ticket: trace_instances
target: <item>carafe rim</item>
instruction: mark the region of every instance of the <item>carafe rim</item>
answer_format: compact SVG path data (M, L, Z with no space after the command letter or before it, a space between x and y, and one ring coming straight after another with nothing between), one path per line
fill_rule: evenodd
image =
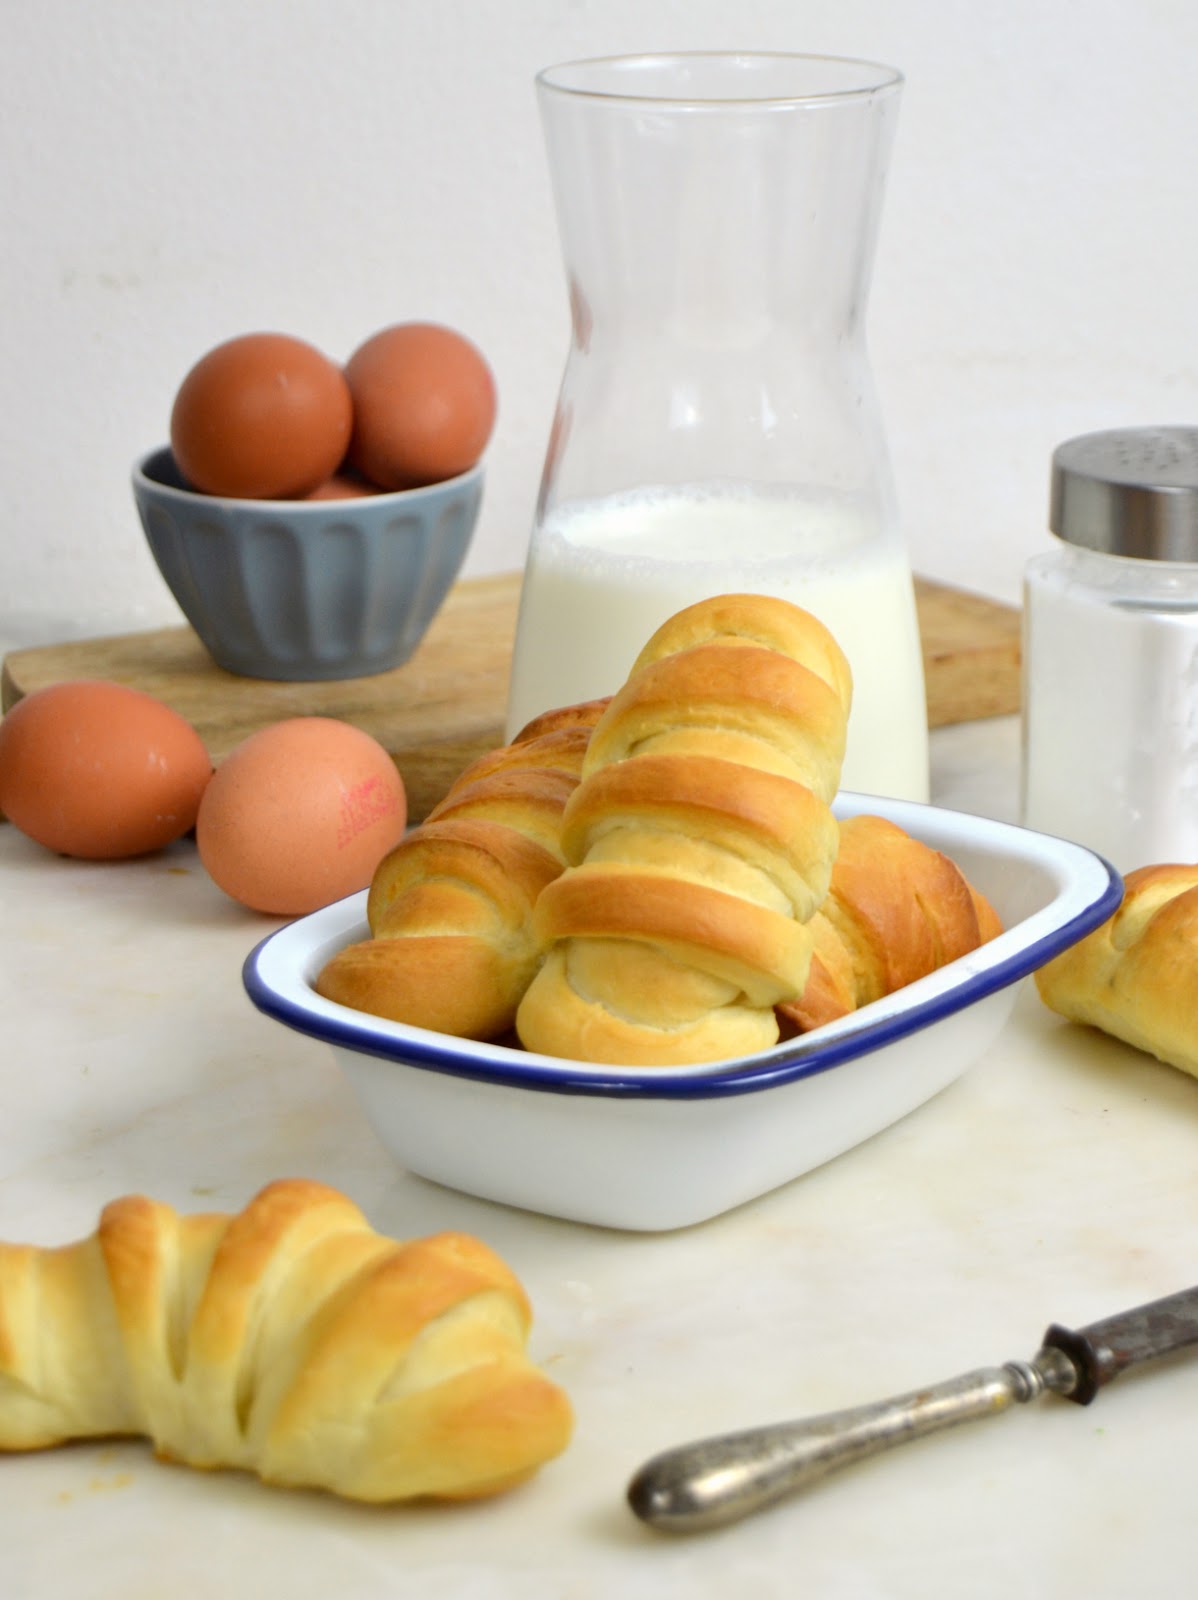
M579 100L690 109L732 107L759 108L812 105L868 99L901 89L905 81L902 71L887 64L866 58L818 53L753 50L710 50L614 54L568 60L544 68L535 75L537 90ZM684 67L693 71L700 67L714 67L736 71L780 69L857 69L861 81L848 80L790 92L760 92L700 93L683 85L671 93L660 87L660 76ZM637 86L636 73L657 74L658 88Z

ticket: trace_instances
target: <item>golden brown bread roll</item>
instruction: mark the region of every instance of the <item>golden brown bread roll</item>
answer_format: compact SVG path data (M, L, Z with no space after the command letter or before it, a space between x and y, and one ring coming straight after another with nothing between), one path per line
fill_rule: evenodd
M851 689L848 664L831 635L815 618L782 600L732 594L685 609L653 636L591 735L581 783L566 806L560 835L568 870L541 889L533 923L548 952L516 1013L519 1038L529 1050L587 1061L648 1065L713 1061L764 1048L778 1039L775 1004L800 992L806 980L812 941L806 925L826 892L838 836L829 805L838 785Z
M1179 1069L1198 1076L1198 864L1148 864L1125 875L1122 904L1110 919L1035 973L1041 999L1052 1009L1074 1022L1092 1025Z
M991 904L969 884L954 861L914 838L888 819L862 814L840 823L840 843L827 898L812 920L814 950L808 982L799 999L778 1006L783 1033L807 1032L891 993L989 941L1003 929Z
M525 1293L507 1266L482 1243L467 1235L447 1233L400 1244L378 1235L346 1197L317 1183L285 1180L268 1186L239 1214L182 1215L143 1196L125 1197L104 1208L96 1234L60 1249L0 1244L0 1450L32 1450L83 1437L145 1435L161 1457L201 1468L243 1468L274 1484L323 1488L357 1500L382 1502L420 1496L459 1498L494 1493L520 1481L565 1447L573 1424L568 1399L525 1356L530 1311Z
M535 970L541 950L532 930L532 909L539 893L564 868L558 840L562 811L579 778L589 735L606 702L596 701L556 710L532 721L511 744L480 758L464 771L421 826L409 833L376 869L366 903L371 937L341 949L316 978L317 991L330 1000L393 1020L462 1037L487 1040L511 1031L517 1005Z

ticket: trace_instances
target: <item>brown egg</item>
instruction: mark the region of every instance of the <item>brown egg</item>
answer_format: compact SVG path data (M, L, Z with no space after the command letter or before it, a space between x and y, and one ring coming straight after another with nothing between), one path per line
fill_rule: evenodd
M308 493L304 498L310 501L340 500L373 496L382 492L378 485L370 482L353 471L341 471L334 474Z
M0 723L0 809L17 828L51 850L70 856L94 859L125 858L154 851L189 831L213 768L201 738L190 724L164 703L138 690L102 680L71 680L32 692L16 703Z
M300 717L277 722L249 736L224 759L206 789L195 827L200 860L219 887L232 898L257 911L289 916L304 914L368 886L378 863L402 837L406 820L406 797L402 780L390 756L376 740L350 724L324 717Z
M355 409L349 460L366 477L384 489L401 489L442 481L467 471L478 461L490 437L496 417L496 389L491 370L477 348L463 336L441 325L413 322L390 327L372 336L352 354L345 371Z
M194 489L225 497L282 499L304 496L332 475L343 460L352 432L353 406L342 370L310 344L283 334L256 333L233 338L210 351L187 374L177 394L170 419L170 443L180 471Z

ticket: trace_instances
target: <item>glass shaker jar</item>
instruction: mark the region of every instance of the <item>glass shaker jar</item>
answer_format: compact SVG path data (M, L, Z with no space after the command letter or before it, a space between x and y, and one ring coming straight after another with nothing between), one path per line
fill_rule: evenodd
M887 162L902 84L900 73L873 63L795 55L703 53L587 60L548 69L536 79L572 314L572 339L550 436L524 577L508 714L508 736L545 708L615 692L653 631L677 609L714 593L759 592L780 595L819 615L851 661L855 686L843 780L845 788L916 799L928 797L928 743L923 661L911 570L896 514L889 463L864 338L864 314Z
M1198 427L1147 427L1087 434L1058 446L1052 461L1050 527L1059 544L1027 563L1024 586L1022 820L1029 826L1083 843L1108 858L1120 872L1161 861L1198 861Z

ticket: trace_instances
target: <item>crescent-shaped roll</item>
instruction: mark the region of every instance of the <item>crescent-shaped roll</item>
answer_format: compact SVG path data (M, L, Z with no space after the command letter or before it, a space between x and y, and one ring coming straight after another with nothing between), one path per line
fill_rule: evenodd
M511 744L479 758L458 777L441 803L379 863L366 902L371 937L344 947L325 964L315 983L320 995L348 1007L454 1036L485 1040L511 1032L517 1006L540 960L541 948L532 925L532 909L541 890L563 870L558 834L565 804L578 783L590 733L606 701L561 708L536 719Z
M268 1185L238 1214L183 1215L144 1196L127 1196L106 1206L94 1235L61 1248L0 1244L0 1451L34 1450L76 1439L126 1435L147 1436L161 1457L199 1468L243 1468L276 1485L325 1489L349 1498L378 1503L425 1496L460 1499L493 1493L519 1482L566 1447L573 1423L568 1399L525 1355L531 1314L526 1293L505 1263L472 1235L447 1233L401 1242L379 1235L346 1197L318 1183L288 1179Z
M814 947L809 979L799 999L778 1006L784 1033L806 1032L890 994L984 944L1002 931L1001 921L988 900L968 882L955 861L911 836L890 820L866 814L841 821L839 849L827 897L811 921Z
M1198 1076L1198 864L1166 863L1143 866L1125 874L1122 905L1107 921L1034 974L1038 990L1047 1006L1074 1022L1092 1025L1183 1071Z

